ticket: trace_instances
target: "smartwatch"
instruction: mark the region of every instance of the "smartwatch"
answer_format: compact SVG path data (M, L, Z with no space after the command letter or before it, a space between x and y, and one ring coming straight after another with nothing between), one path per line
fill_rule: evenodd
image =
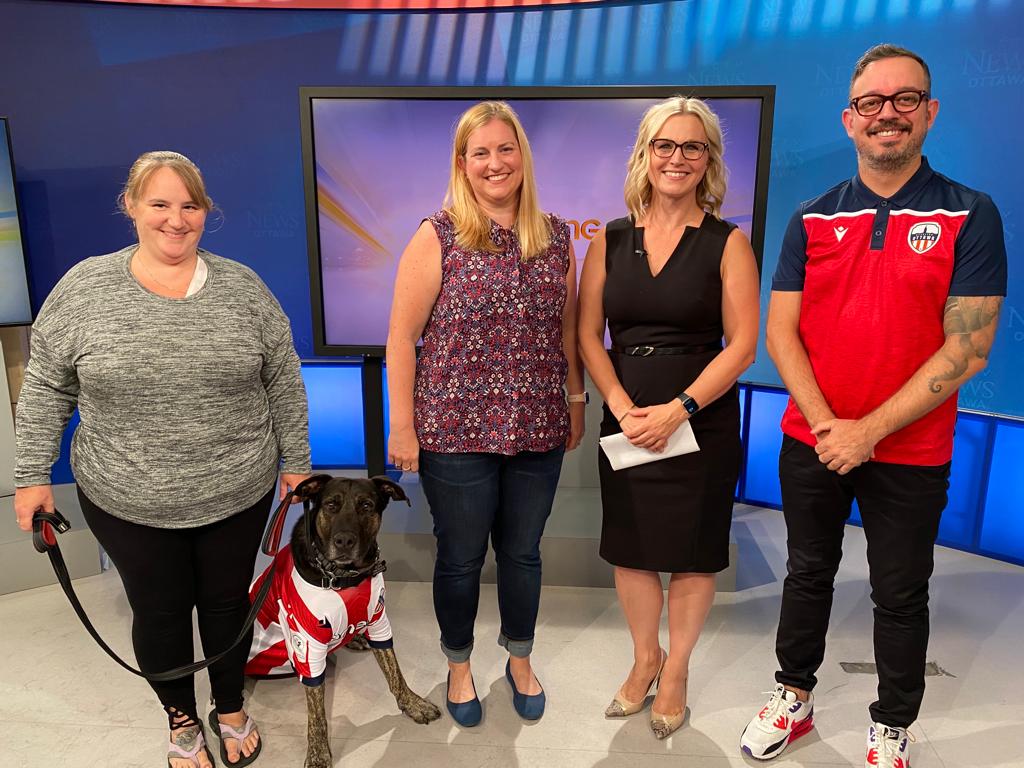
M700 404L685 392L676 397L681 403L687 414L692 415L700 409Z
M580 394L566 394L566 403L580 403L589 404L589 392L585 391Z

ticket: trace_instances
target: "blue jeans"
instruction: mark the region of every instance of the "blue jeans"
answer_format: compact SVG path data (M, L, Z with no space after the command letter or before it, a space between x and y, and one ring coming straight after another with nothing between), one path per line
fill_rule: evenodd
M560 447L547 452L524 452L511 456L482 453L448 454L420 451L420 478L433 516L437 550L433 582L434 609L441 632L441 647L447 657L454 662L468 661L472 652L480 586L480 576L490 538L496 555L498 596L501 627L498 643L518 658L531 655L539 604L541 584L540 540L552 505L560 473L564 449Z

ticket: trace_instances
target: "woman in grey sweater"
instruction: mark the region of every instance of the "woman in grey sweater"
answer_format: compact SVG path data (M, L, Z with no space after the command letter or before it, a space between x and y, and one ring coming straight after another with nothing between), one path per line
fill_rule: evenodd
M64 429L76 405L82 418L72 443L71 458L85 520L120 572L133 613L133 644L141 669L157 673L192 661L192 608L196 608L205 653L220 653L237 634L249 607L248 589L279 472L281 497L310 474L307 404L288 321L270 291L249 268L197 248L211 207L199 170L184 155L150 151L134 162L120 200L121 208L134 222L139 242L112 254L89 258L73 267L50 293L33 327L31 356L17 410L16 515L22 528L29 531L35 510L53 510L50 475ZM242 707L243 668L250 645L245 641L209 670L225 762L237 766L249 764L260 751L259 734ZM172 768L211 767L197 711L192 676L152 685L169 717L171 732L168 760Z

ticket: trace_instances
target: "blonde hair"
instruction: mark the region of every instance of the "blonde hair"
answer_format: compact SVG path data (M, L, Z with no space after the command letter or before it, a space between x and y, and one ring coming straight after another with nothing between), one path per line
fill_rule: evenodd
M696 203L703 209L720 219L727 186L727 169L724 163L723 135L718 117L703 100L678 96L673 96L649 108L641 120L636 141L627 165L627 172L624 188L625 204L635 220L640 220L651 202L652 186L648 175L649 161L649 144L670 117L677 115L693 115L701 121L709 143L707 170L696 190Z
M450 178L443 206L453 221L458 244L465 249L495 251L499 248L491 241L491 222L478 203L464 171L458 162L465 159L470 135L493 120L500 120L512 129L522 155L522 182L519 192L518 210L513 228L518 238L524 260L538 256L549 247L552 235L551 223L540 209L538 202L531 149L524 130L514 110L506 102L486 101L467 109L460 117L455 130L452 152Z
M147 152L139 156L132 165L125 183L117 199L118 209L131 219L128 209L128 205L139 201L144 190L153 174L162 167L170 168L180 177L192 201L208 213L215 209L214 201L208 196L203 178L199 169L190 159L179 153L165 150Z

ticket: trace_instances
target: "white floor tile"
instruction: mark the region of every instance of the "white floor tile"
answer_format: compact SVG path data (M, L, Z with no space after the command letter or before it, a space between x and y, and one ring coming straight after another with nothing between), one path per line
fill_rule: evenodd
M545 588L534 658L537 672L548 693L548 711L540 723L526 724L515 715L504 674L505 654L495 643L498 625L494 586L483 585L473 670L486 715L480 728L460 730L445 713L440 721L423 727L400 715L371 654L341 651L329 675L327 700L335 765L556 768L685 766L689 768L762 765L739 756L738 735L773 683L774 637L785 557L784 525L778 511L740 508L733 528L741 547L738 592L719 594L691 663L688 725L664 743L651 736L646 711L625 720L605 720L601 714L632 662L628 634L612 589ZM57 586L0 597L0 622L7 651L0 658L0 766L156 766L165 764L165 719L146 683L117 668L87 636ZM1024 569L940 548L932 585L932 636L929 655L947 674L930 678L921 718L914 726L914 768L1021 768L1024 764L1024 668L1017 660L1024 629ZM837 583L829 647L816 692L816 729L800 740L773 766L861 766L868 705L876 693L874 676L843 673L839 661L872 661L871 610L861 529L847 529L846 558ZM412 688L444 708L444 669L428 584L391 582L387 594L399 661ZM305 707L303 689L294 680L260 681L248 692L248 706L267 739L258 767L302 766L305 747ZM130 660L130 614L116 573L78 580L75 586L102 635ZM200 674L196 692L201 705L208 699L208 685Z

